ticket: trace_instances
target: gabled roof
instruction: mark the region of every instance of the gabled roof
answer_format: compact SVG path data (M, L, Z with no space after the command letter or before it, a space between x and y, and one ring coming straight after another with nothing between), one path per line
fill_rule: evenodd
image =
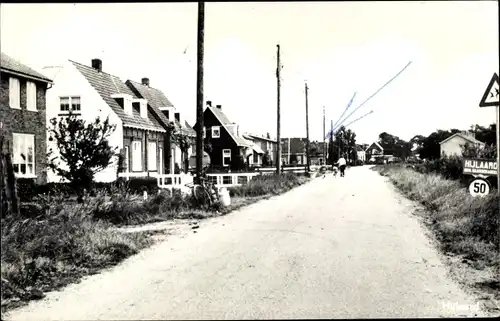
M257 139L271 142L276 143L277 143L277 140L274 140L269 138L256 135L252 134L250 134L246 135L253 139Z
M375 143L370 144L366 150L365 150L366 152L369 148L370 149L371 146L375 144L375 145L381 149L382 152L384 149L378 142L373 142Z
M98 92L101 97L110 107L123 122L123 126L128 127L155 131L166 132L162 125L149 113L147 119L140 116L139 112L132 108L132 115L127 115L123 109L111 95L116 94L126 94L130 95L134 98L136 98L135 94L117 77L104 72L99 72L94 68L69 60L86 79L94 89Z
M25 77L44 82L48 83L52 83L52 80L48 78L42 74L27 66L14 59L1 51L0 64L0 68L2 71L20 75Z
M458 136L474 144L484 145L485 143L482 142L478 140L471 136L466 135L462 133L457 133L440 142L439 144L442 144Z
M174 107L173 105L164 94L161 90L147 86L137 82L128 79L125 83L135 94L141 98L147 99L148 103L151 109L155 116L159 118L163 126L167 126L170 121L163 113L160 109L162 107ZM185 121L185 127L181 126L180 122L175 119L174 118L174 122L177 130L181 130L182 133L191 136L195 136L196 134L192 127Z
M236 134L232 132L233 131L228 128L228 125L233 125L233 123L229 121L227 117L219 108L215 107L207 106L205 110L205 111L210 110L218 120L220 123L225 129L237 145L237 146L250 147L251 143L247 141L242 137L240 137Z

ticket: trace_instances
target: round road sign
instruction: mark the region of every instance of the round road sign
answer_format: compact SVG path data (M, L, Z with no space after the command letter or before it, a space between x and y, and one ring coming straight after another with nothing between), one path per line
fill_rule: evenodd
M490 190L490 188L488 182L482 179L474 179L469 186L469 191L472 196L485 196L489 194Z

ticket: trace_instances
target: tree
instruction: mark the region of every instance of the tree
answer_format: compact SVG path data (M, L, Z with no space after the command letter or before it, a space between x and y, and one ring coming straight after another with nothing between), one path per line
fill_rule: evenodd
M170 122L168 128L169 133L171 142L178 146L181 151L181 157L183 164L182 168L183 168L184 173L188 173L189 169L189 150L194 143L194 138L184 133L181 128L177 129L174 122Z
M330 135L328 146L328 151L327 164L329 165L333 165L336 159L334 153L335 147L333 137L333 135Z
M436 159L440 158L440 142L448 138L456 133L461 131L457 129L451 129L450 131L446 130L438 130L432 133L427 137L423 141L420 156L423 159Z
M263 156L262 161L262 165L266 167L269 166L270 166L270 156L269 151L266 151L264 155Z
M58 119L53 117L50 121L51 127L48 128L49 136L49 141L54 141L57 148L57 153L51 148L47 154L48 162L48 167L58 175L70 182L70 186L78 194L78 202L83 202L83 191L91 186L95 175L109 166L116 155L117 148L111 147L108 141L109 137L115 130L117 126L110 124L108 116L103 122L98 116L93 122L86 122L70 112L69 116Z

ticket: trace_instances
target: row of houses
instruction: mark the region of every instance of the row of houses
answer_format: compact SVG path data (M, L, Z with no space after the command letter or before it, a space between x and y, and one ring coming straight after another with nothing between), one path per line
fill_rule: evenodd
M11 152L16 176L35 179L39 183L60 181L60 177L47 170L47 152L52 149L57 154L55 143L49 141L47 127L51 118L65 117L71 112L86 121L92 121L97 117L109 119L116 129L109 139L110 145L117 148L124 157L125 174L132 177L154 176L160 174L174 173L177 168L184 169L182 150L169 137L169 124L173 123L177 131L189 137L196 137L197 124L190 126L181 110L175 107L162 91L152 86L148 78L144 78L139 82L129 79L124 82L118 77L106 72L100 59L92 59L89 65L70 60L59 66L44 67L41 73L1 52L0 74L1 78L0 105L0 126L8 143L5 147ZM213 106L211 101L207 101L204 113L204 132L205 145L210 147L205 153L210 165L228 170L234 167L235 160L242 160L246 166L261 166L266 162L272 165L276 160L276 142L269 137L254 134L240 133L239 126L227 118L220 105ZM117 161L95 176L97 181L114 181L117 177L118 165ZM186 155L193 167L195 156L195 143Z

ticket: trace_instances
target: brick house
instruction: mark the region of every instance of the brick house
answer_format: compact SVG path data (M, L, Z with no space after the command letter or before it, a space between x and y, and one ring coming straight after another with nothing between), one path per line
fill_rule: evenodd
M207 101L206 107L204 111L204 126L203 130L204 136L204 144L211 146L210 150L206 151L209 155L212 167L226 169L236 169L236 162L239 158L246 159L250 152L252 147L252 143L244 139L240 134L238 125L230 121L222 111L222 105L212 106L212 101ZM198 122L192 127L196 130Z
M293 165L304 165L307 163L306 150L306 138L281 138L282 164Z
M37 183L42 184L46 183L47 170L46 163L46 94L52 81L47 77L10 57L2 52L0 64L0 128L6 135L7 147L12 156L12 160L16 177L21 178L33 178Z
M145 177L167 172L168 162L165 151L170 147L165 146L167 139L166 120L162 112L153 104L148 103L148 100L138 96L124 83L117 77L103 71L101 59L93 59L90 66L69 60L63 66L49 67L44 68L47 75L53 75L54 83L53 89L47 96L47 118L66 116L70 109L86 121L92 121L98 116L102 118L109 117L111 123L116 125L116 129L109 139L110 145L117 148L124 157L125 175L131 177ZM96 181L108 182L116 180L118 167L117 157L111 165L95 176ZM49 180L54 181L61 180L52 172Z
M184 155L178 146L177 146L171 142L170 143L166 142L165 146L170 145L170 148L165 148L165 159L167 159L167 164L166 168L168 173L174 173L176 166L176 164L186 172L188 164L183 164L184 160L188 160L195 150L195 141L196 133L194 130L185 119L183 113L177 110L174 106L161 90L151 87L150 82L148 78L143 78L140 83L128 79L125 83L137 97L147 100L149 108L160 112L158 115L160 120L164 126L169 122L174 122L177 131L193 139L193 143L188 151L188 155Z

